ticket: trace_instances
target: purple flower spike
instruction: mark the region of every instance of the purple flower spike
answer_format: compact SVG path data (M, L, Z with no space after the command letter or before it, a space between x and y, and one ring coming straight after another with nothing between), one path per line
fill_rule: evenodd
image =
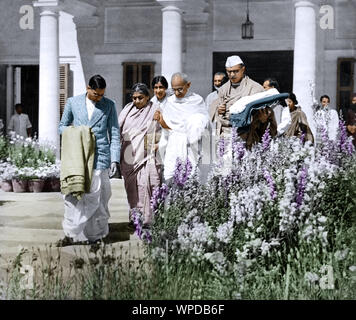
M340 133L339 138L338 145L341 151L345 153L348 153L348 149L347 142L348 138L346 128L345 121L341 120L339 122L339 129Z
M272 177L269 172L265 169L263 171L264 177L266 180L270 189L270 195L272 200L276 199L277 195L275 182L274 181Z
M300 137L300 140L301 144L304 144L305 140L305 134L304 131Z
M188 179L192 171L193 166L189 159L187 158L184 164L182 162L178 157L176 164L176 168L174 174L174 178L175 184L181 187L184 186L184 185Z
M141 239L142 231L142 224L140 212L135 208L133 208L131 212L132 212L132 217L133 223L135 227L135 232L137 236Z
M164 202L169 192L168 186L166 184L162 184L162 185L160 188L159 186L154 189L153 192L152 196L150 200L151 207L153 212L155 213L158 209L160 204Z
M218 146L219 157L222 158L223 158L225 151L225 141L223 137L221 137L219 141Z
M307 179L307 169L308 168L304 167L301 172L301 174L298 183L296 200L297 206L299 209L303 202L305 190Z
M238 160L242 159L245 153L245 150L244 143L238 141L237 138L237 130L236 128L232 128L232 144L233 158Z
M350 154L350 157L355 150L355 148L351 139L348 139L347 148L347 152L349 156Z
M262 137L263 151L265 151L269 148L272 138L271 140L270 132L269 128L267 128L263 136Z
M152 236L150 232L150 230L146 229L143 228L143 216L141 212L137 208L133 208L131 211L132 214L131 218L134 224L135 228L135 234L143 241L150 243L152 242Z

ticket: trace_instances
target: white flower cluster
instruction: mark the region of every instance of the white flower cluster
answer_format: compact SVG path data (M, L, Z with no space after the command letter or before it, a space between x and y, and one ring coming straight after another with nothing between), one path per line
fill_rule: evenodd
M213 236L214 234L211 228L206 222L202 223L197 215L191 222L184 222L178 227L177 234L177 241L180 245L182 250L191 251L192 255L198 257L203 255L205 251L205 248L213 243Z
M230 218L228 221L218 226L216 234L216 238L221 242L227 244L228 242L229 244L232 239L234 228L234 221Z
M11 180L15 173L16 167L13 165L7 162L0 162L0 180L2 181L6 181Z
M207 183L203 185L193 179L189 179L183 189L173 189L170 200L165 209L175 206L177 202L189 211L184 220L177 227L177 234L171 245L176 243L178 248L191 255L192 259L203 259L209 261L220 274L228 266L235 266L238 271L244 270L248 272L249 266L257 262L260 257L281 254L278 250L282 243L293 241L315 241L327 245L329 223L327 214L323 212L322 204L325 199L325 189L329 187L329 180L346 170L351 170L343 164L354 161L355 154L349 158L341 157L341 150L331 149L332 157L324 154L308 142L304 143L298 138L281 138L272 142L269 149L263 150L262 145L255 145L250 152L246 150L243 157L230 165L230 155L225 156L224 160L210 172ZM271 201L270 187L264 176L266 169L274 183L274 189L277 196ZM316 279L312 273L306 273L306 280L313 283ZM347 255L343 252L336 252L335 259L343 259ZM235 253L234 259L223 250L227 249ZM211 226L209 222L216 217L220 221Z
M295 166L289 168L284 171L284 177L285 189L282 197L279 203L279 217L280 215L279 230L282 232L286 232L291 229L296 219L297 208L297 204L295 203L296 189L297 174L297 170Z
M204 258L211 263L216 270L221 274L225 274L227 265L227 261L223 253L219 251L216 251L212 253L211 252L207 253L204 254Z
M236 194L232 194L230 199L231 217L234 222L235 220L237 224L247 222L249 226L252 226L255 220L260 220L264 204L270 200L269 192L266 185L258 184L246 189L241 190Z

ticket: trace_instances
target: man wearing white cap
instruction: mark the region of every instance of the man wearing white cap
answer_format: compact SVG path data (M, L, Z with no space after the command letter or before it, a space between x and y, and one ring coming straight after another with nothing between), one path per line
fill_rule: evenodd
M252 95L259 92L263 92L264 90L263 86L249 78L245 73L245 65L239 56L234 55L227 58L225 66L229 81L220 87L218 94L219 98L212 103L209 112L211 121L217 120L217 136L223 135L229 137L231 133L230 113L229 110L232 104L242 97Z

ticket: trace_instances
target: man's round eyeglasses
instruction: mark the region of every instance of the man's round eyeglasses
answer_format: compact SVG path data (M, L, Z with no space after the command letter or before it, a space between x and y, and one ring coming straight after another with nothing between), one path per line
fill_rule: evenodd
M184 87L182 88L172 88L172 89L174 92L179 91L177 92L182 93L184 91Z
M243 69L239 69L237 70L227 70L225 71L229 74L234 73L238 73Z

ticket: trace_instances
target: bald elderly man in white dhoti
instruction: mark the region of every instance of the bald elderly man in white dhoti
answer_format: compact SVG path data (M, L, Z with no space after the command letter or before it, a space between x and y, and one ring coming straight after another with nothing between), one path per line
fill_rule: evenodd
M163 153L164 175L165 181L169 181L174 175L176 164L178 158L184 161L188 158L192 164L194 172L197 166L199 154L198 153L198 143L202 136L209 122L209 118L204 99L199 95L189 91L191 83L188 79L187 75L183 73L174 73L171 79L171 85L175 95L168 97L165 107L161 110L157 110L153 118L161 123L163 133L160 141L160 145L165 145L165 150L160 149L161 157Z

